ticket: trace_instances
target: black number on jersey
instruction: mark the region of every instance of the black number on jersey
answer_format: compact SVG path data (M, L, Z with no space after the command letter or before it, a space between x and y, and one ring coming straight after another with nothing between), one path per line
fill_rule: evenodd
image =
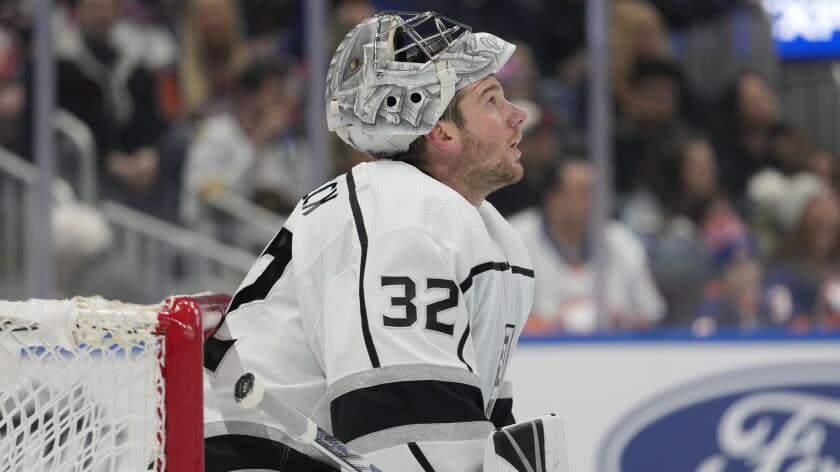
M429 290L434 289L443 289L448 291L448 297L435 303L430 304L427 308L426 329L440 332L452 336L454 331L454 324L447 324L438 321L438 313L453 308L457 306L458 302L459 287L453 280L431 278L427 280L427 286Z
M396 317L383 315L384 326L404 328L413 326L417 320L417 306L413 303L416 296L416 284L410 277L402 276L398 277L384 276L380 278L382 287L391 286L403 286L403 296L391 297L391 306L404 308L404 317ZM427 281L427 290L442 289L448 292L446 298L430 304L426 308L426 320L425 329L452 336L454 331L454 324L443 323L438 320L438 313L456 307L459 300L459 286L452 280L431 278Z
M402 318L386 316L388 315L383 316L385 327L411 327L417 320L417 309L412 301L416 295L416 286L412 279L408 277L390 277L382 276L381 281L383 287L387 286L402 285L404 288L404 296L400 297L391 297L391 307L403 307L406 315Z
M311 213L323 204L337 197L338 196L337 187L337 182L333 181L325 184L305 196L302 202L302 214L305 216ZM316 200L314 199L317 195L321 197Z

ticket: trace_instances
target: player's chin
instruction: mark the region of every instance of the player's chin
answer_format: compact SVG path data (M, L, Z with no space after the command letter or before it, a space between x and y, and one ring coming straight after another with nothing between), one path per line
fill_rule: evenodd
M514 171L512 175L511 183L516 183L520 181L524 176L524 169L522 165L518 162L514 165Z
M524 174L524 168L518 159L509 163L508 167L507 172L506 178L508 185L519 182L523 178Z

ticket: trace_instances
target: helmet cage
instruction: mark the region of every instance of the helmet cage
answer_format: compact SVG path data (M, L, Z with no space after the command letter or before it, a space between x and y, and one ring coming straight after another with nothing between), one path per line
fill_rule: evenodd
M387 11L377 14L377 33L375 37L376 42L382 41L396 46L383 53L379 48L374 48L374 70L386 69L388 61L418 63L422 64L421 68L430 62L437 60L441 53L471 32L471 27L462 23L432 11L422 12L410 12Z

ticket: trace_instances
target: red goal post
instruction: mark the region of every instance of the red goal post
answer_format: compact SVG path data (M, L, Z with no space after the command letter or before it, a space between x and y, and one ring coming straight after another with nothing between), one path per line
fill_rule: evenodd
M205 332L210 333L220 324L231 299L229 295L218 294L191 297L183 296L171 298L166 310L159 313L159 330L167 332L166 343L168 358L162 369L167 388L170 392L175 391L179 395L167 395L165 399L167 438L164 451L170 471L204 471L203 398L203 358L202 349ZM177 412L174 419L170 412Z
M96 297L57 301L33 300L21 302L0 302L0 457L4 458L0 471L77 470L87 472L137 470L199 472L204 470L203 429L202 345L205 335L219 324L230 301L230 295L171 296L157 305L136 305L110 301Z

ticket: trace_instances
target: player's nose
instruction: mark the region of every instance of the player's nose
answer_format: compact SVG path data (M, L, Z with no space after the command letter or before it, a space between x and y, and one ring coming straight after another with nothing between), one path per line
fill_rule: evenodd
M514 104L509 102L512 110L509 117L508 122L510 127L515 129L521 127L524 122L527 118L527 112L523 109Z

